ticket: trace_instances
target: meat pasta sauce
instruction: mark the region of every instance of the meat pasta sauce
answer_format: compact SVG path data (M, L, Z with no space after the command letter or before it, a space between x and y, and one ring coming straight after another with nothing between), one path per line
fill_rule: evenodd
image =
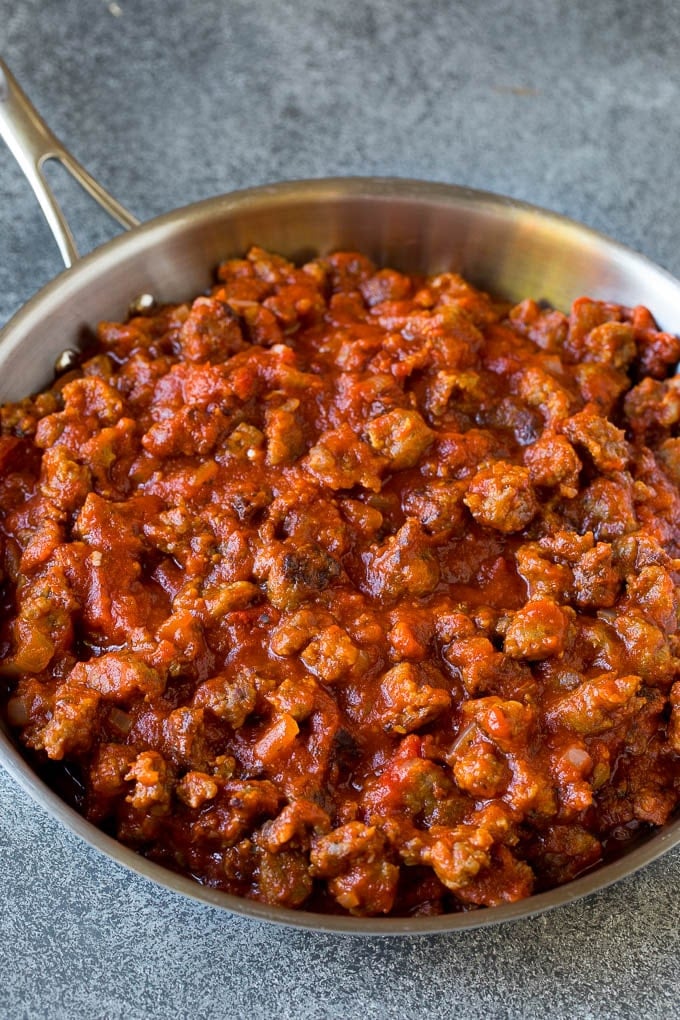
M223 264L211 294L102 325L80 364L42 394L2 408L0 524L4 608L0 652L6 718L36 765L64 773L85 816L147 857L213 887L271 904L354 915L427 915L499 905L569 881L671 816L680 800L680 691L677 635L680 521L680 381L673 376L680 342L658 329L649 311L580 298L567 316L529 299L513 306L492 299L452 273L416 278L375 266L359 253L339 253L299 266L255 248Z

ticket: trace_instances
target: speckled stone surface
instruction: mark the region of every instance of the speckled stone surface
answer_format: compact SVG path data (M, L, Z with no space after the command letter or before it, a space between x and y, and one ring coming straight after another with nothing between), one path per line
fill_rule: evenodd
M163 0L0 0L0 51L56 132L107 187L141 218L229 189L276 179L362 173L413 176L486 188L548 206L613 235L680 275L680 20L677 2L496 0L414 3L391 0ZM677 850L614 888L544 916L494 929L423 939L355 939L288 930L247 921L183 899L128 873L91 850L44 813L0 770L0 1016L4 1020L122 1018L389 1018L680 1017L678 902L680 898L680 854ZM0 148L0 323L61 268L56 250L26 184L7 152ZM83 251L108 238L110 222L56 176Z

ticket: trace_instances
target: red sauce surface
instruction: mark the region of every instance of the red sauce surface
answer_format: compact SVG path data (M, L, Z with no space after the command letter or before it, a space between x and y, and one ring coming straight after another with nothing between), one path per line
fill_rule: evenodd
M356 253L340 253L300 267L255 248L244 258L224 263L211 295L99 327L96 347L49 391L2 409L0 523L5 621L0 635L7 718L36 762L64 762L78 781L84 815L148 857L228 892L286 906L360 914L434 914L513 901L574 878L645 827L664 825L680 800L680 689L677 654L680 511L680 381L672 377L680 342L657 328L648 310L579 299L568 316L527 300L514 307L493 300L453 274L418 279L375 266Z

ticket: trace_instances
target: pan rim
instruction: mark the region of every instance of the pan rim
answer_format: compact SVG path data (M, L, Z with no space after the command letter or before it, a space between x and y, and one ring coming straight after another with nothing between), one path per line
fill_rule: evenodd
M62 270L46 283L17 310L0 330L0 345L5 346L9 336L17 330L30 327L31 319L45 301L49 300L58 289L65 287L65 297L71 288L64 285L71 282L74 289L80 279L95 267L115 263L120 249L146 241L145 247L153 247L159 235L171 228L178 230L186 224L210 220L217 209L224 210L253 203L263 208L284 198L308 201L313 198L326 202L349 198L371 200L419 200L425 205L448 200L451 204L488 209L512 217L529 213L544 224L580 235L657 275L664 283L680 288L680 281L669 271L644 254L605 233L558 212L514 197L487 190L449 183L394 176L338 176L277 181L222 193L171 209L124 231L90 251L71 267Z

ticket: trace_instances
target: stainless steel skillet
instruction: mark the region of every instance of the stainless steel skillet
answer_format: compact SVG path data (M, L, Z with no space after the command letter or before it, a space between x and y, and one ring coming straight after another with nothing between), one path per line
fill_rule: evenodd
M0 60L0 133L16 156L37 195L69 269L45 287L16 314L0 335L0 400L16 399L49 383L55 361L65 348L75 348L83 331L101 319L124 318L131 299L148 292L161 301L187 299L209 286L215 264L256 244L295 258L342 248L360 249L377 261L409 272L454 269L494 293L517 299L530 295L565 309L581 293L625 304L647 304L663 329L680 334L680 282L642 256L597 233L553 213L506 198L465 188L397 179L362 178L301 181L271 185L223 195L171 212L142 226L78 164L41 120ZM512 905L433 918L362 919L321 915L271 907L208 889L145 860L89 824L45 785L23 758L9 733L0 727L0 762L34 799L85 840L117 862L172 890L245 916L310 929L340 933L393 935L433 933L485 926L532 915L604 887L630 874L680 842L680 818L655 833L619 859L561 887ZM96 200L130 230L79 261L67 223L42 176L42 166L48 158L58 158Z

